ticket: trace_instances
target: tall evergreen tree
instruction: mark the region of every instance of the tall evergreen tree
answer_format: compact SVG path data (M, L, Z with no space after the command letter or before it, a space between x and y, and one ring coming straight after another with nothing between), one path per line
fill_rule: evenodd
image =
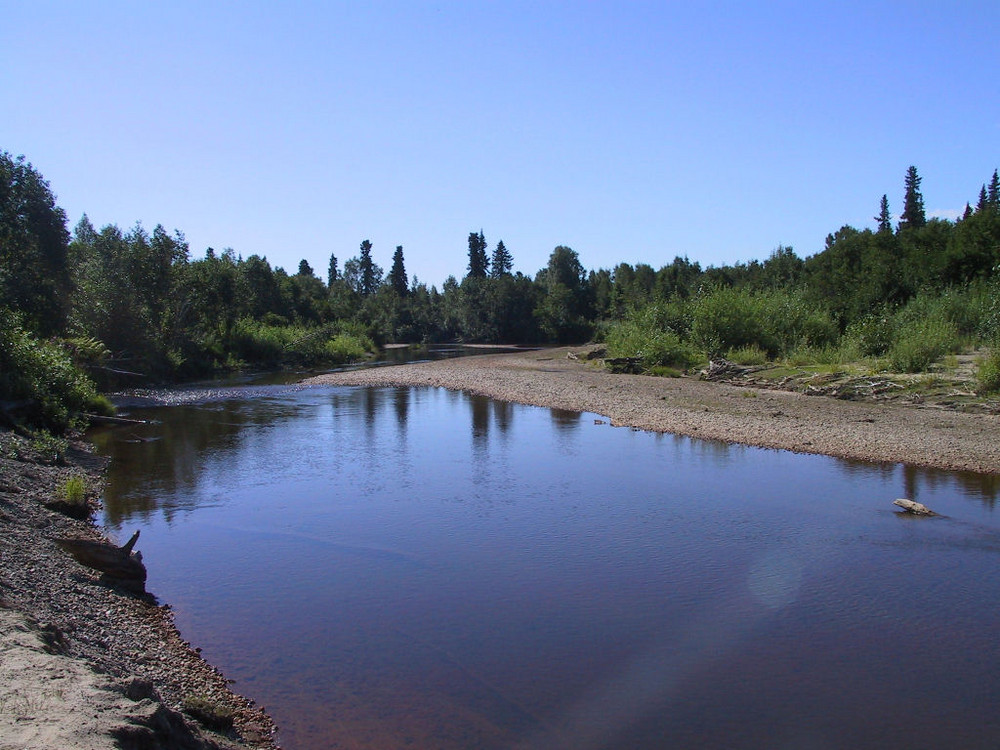
M510 274L512 267L512 257L501 239L494 250L490 264L490 275L494 278L498 278Z
M339 275L338 268L338 262L335 255L331 253L328 269L328 278L327 282L328 288L331 288L338 279Z
M900 231L907 228L920 228L926 225L926 218L923 197L920 191L921 178L915 166L910 166L907 171L905 179L905 190L904 207L899 226Z
M359 291L363 297L367 297L375 293L382 280L382 269L372 260L371 255L372 243L367 239L362 242L360 247L361 253L359 261Z
M889 203L886 195L884 194L881 199L879 216L875 217L878 224L878 232L892 232L891 217L889 209Z
M1000 209L1000 175L998 175L998 171L995 169L987 190L987 204L994 210Z
M393 258L393 263L388 276L389 283L395 292L401 297L406 295L408 291L408 279L404 264L403 249L402 245L396 247Z
M314 276L314 272L311 266L306 259L302 259L299 264L298 269L298 276L304 276L309 277Z
M989 199L985 183L981 188L977 204L976 213L982 213L989 209Z
M485 278L488 274L488 267L489 263L487 255L487 248L485 239L482 230L478 233L470 233L468 241L469 247L469 252L468 276L474 278Z

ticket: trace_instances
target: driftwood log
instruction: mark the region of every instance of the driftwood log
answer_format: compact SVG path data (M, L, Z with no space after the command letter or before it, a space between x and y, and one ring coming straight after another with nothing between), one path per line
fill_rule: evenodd
M126 544L120 547L104 542L70 538L54 538L56 544L83 565L99 571L112 582L138 593L144 593L147 572L142 560L142 553L132 551L140 532L137 530Z
M893 504L901 508L904 513L921 516L935 516L939 515L922 504L908 499L896 499Z

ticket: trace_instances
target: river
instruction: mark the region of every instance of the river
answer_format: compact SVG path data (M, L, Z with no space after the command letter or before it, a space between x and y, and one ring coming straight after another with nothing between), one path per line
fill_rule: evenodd
M614 428L597 415L520 406L438 389L379 389L251 384L168 391L128 402L129 414L156 423L98 431L99 449L113 458L105 500L105 525L123 539L138 527L152 592L173 607L181 634L277 719L284 748L349 748L992 748L1000 745L1000 576L1000 522L995 511L997 478L857 463ZM918 499L944 516L920 520L893 512L895 497Z

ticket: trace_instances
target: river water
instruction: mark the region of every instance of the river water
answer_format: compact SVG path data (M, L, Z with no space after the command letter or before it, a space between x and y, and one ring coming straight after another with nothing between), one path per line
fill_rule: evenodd
M1000 743L1000 522L994 506L1000 488L995 478L860 463L714 443L612 427L597 415L519 406L437 389L305 387L279 384L174 391L131 400L128 413L157 423L103 430L94 437L112 459L104 522L123 539L139 527L151 592L172 605L182 635L275 717L285 748L946 748L997 748ZM895 514L891 501L904 496L921 501L946 517L919 520Z

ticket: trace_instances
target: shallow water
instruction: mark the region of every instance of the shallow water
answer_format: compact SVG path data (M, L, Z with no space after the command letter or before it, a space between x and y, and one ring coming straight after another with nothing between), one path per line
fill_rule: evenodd
M132 408L132 416L156 418L157 424L105 430L95 437L113 458L106 502L106 524L126 538L136 527L150 575L147 588L174 607L182 634L277 719L285 748L772 748L997 747L1000 742L1000 651L995 644L1000 620L1000 523L993 508L999 489L995 478L847 462L613 428L594 415L512 405L440 390L269 386L189 391L171 407ZM947 517L915 520L895 514L891 500L905 496L924 502Z

